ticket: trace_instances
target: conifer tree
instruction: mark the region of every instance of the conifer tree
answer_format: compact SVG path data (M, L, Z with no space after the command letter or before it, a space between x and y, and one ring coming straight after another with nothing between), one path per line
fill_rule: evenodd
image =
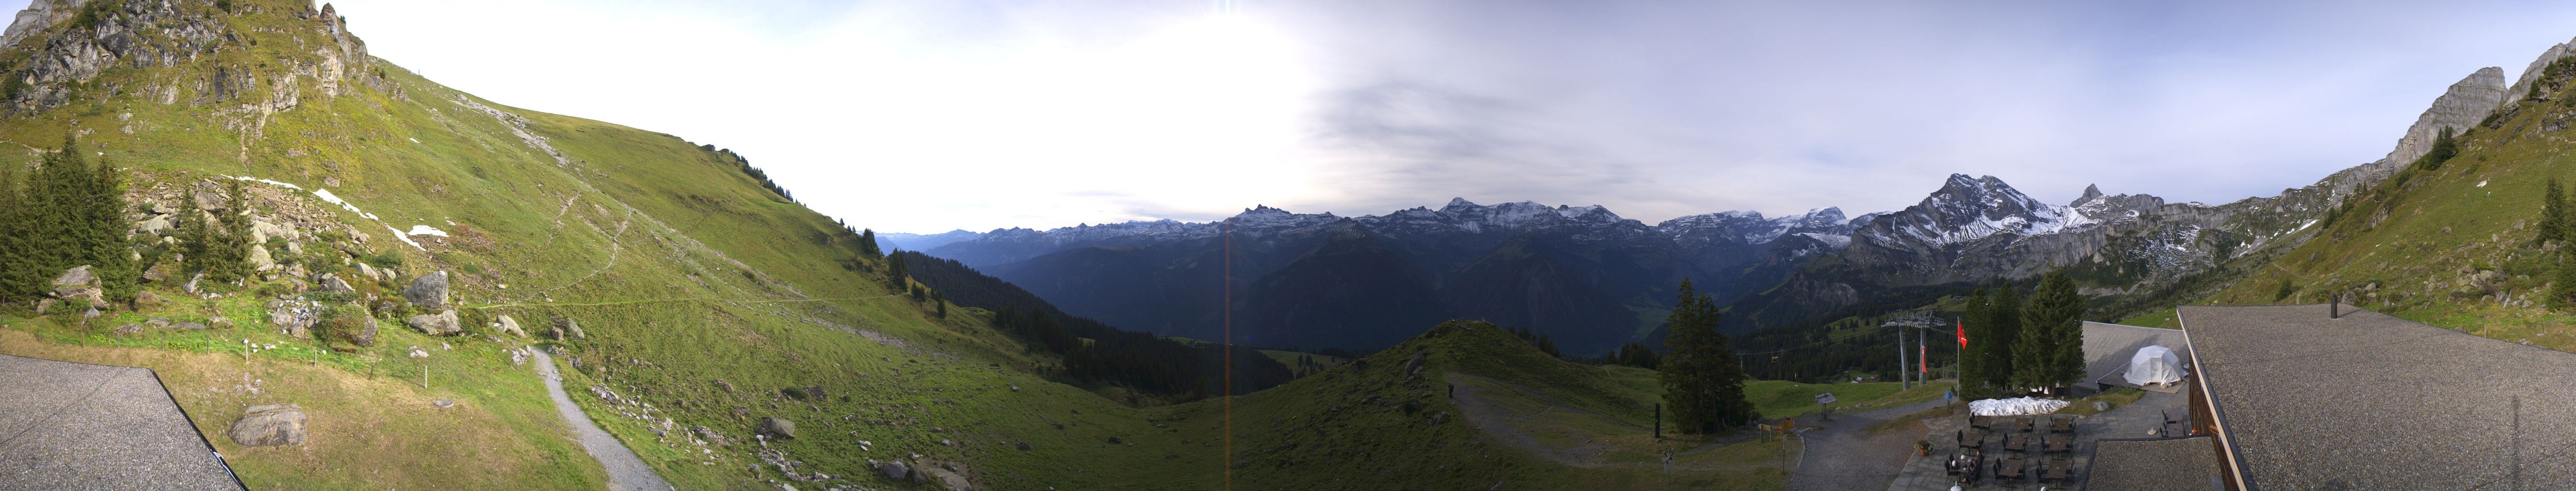
M200 265L208 280L228 283L248 277L251 273L248 263L249 248L259 246L251 243L250 219L245 215L248 211L245 191L240 181L234 180L227 183L226 190L229 196L226 209L214 215L214 223L208 224L213 230L207 237L206 258Z
M2568 219L2566 198L2558 181L2554 176L2547 180L2538 234L2534 241L2538 245L2545 245L2553 241L2564 242L2568 239Z
M17 304L34 300L40 293L43 283L42 273L33 250L35 243L20 180L20 166L16 164L0 164L0 303Z
M101 158L90 173L93 178L84 203L87 207L84 246L85 259L82 263L91 265L102 284L106 299L112 302L130 303L138 286L140 271L131 257L125 217L127 204L123 197L125 186L122 174L105 159Z
M2015 349L2022 332L2021 312L2023 305L2014 287L2007 282L1996 286L1988 300L1983 322L1986 326L1984 336L1991 342L1977 343L1973 337L1971 342L1981 347L1984 353L1984 368L1985 383L1993 387L2011 387L2015 385L2011 378L2017 366Z
M2576 311L2576 247L2561 249L2558 262L2557 273L2548 293L2547 305L2550 309L2563 312Z
M1960 367L1960 384L1963 392L1981 393L1988 385L1989 355L1984 348L1986 344L1997 342L1994 338L1989 337L1990 299L1985 288L1977 288L1967 297L1961 319L1962 329L1967 331L1968 345L1963 347L1959 361Z
M872 259L882 256L881 250L875 235L871 229L863 229L861 233L861 238L859 246L861 253L866 257Z
M2060 271L2052 271L2043 275L2029 304L2023 308L2022 332L2014 346L2015 366L2013 381L2018 387L2045 388L2071 386L2083 376L2082 336L2080 317L2084 308L2084 301L2069 279Z
M899 293L904 293L908 288L908 269L899 250L888 256L887 267L887 286Z
M1744 395L1741 369L1726 338L1717 332L1720 319L1714 301L1697 291L1686 279L1679 288L1679 300L1670 315L1666 344L1671 350L1660 365L1659 378L1666 390L1664 398L1673 411L1678 426L1686 431L1709 433L1721 428L1741 425L1754 417L1753 408Z
M934 305L936 318L944 319L947 315L947 310L944 295L935 290L930 292L930 300Z

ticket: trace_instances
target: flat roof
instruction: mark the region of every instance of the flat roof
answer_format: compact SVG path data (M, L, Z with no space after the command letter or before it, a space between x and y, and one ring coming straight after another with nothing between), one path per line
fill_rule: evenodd
M2181 330L2085 321L2083 325L2083 347L2086 363L2084 383L2102 381L2118 385L2126 385L2125 380L2114 377L2106 381L2104 377L2124 371L2127 364L2139 349L2149 345L2163 346L2174 351L2177 355L2188 361L2190 354L2190 346Z
M2221 429L2251 490L2362 489L2576 489L2576 354L2494 340L2344 305L2341 318L2329 318L2327 304L2269 306L2183 306L2177 311L2188 335Z
M0 355L0 489L120 490L239 490L243 488L149 369L99 365Z
M2211 491L2216 488L2219 471L2211 437L2206 436L2139 440L2103 440L2098 442L2090 464L2091 469L2085 484L2088 489L2135 491Z

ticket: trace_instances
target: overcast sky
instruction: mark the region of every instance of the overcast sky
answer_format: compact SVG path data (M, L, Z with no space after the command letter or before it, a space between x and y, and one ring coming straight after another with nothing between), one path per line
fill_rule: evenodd
M2250 4L2254 2L1682 2L1332 1L866 2L562 0L351 0L337 5L374 54L445 84L512 106L626 124L739 151L818 211L883 231L922 232L1157 219L1212 220L1261 203L1294 211L1363 215L1465 199L1601 206L1650 223L1688 214L1747 209L1775 215L1837 205L1854 214L1909 206L1952 173L1997 176L2044 201L2064 203L2094 182L2110 193L2149 193L2180 201L2224 202L2310 184L2332 171L2377 159L2445 87L2484 65L2516 75L2546 47L2576 36L2576 4Z

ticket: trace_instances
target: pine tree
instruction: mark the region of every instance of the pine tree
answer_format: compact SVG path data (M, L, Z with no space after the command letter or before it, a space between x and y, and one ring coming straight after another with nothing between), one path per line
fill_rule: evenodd
M0 164L0 303L17 304L33 301L41 295L42 281L40 267L32 250L34 243L20 181L20 166L15 164Z
M249 277L252 272L248 266L249 248L260 246L251 243L252 235L245 190L239 180L228 181L226 189L229 196L226 209L219 213L214 214L213 233L209 234L205 260L200 264L208 280L227 283Z
M947 315L947 309L944 295L939 292L934 290L930 294L929 300L934 304L936 318L944 319Z
M1713 432L1719 428L1741 425L1755 416L1751 404L1745 399L1741 369L1726 338L1717 332L1720 319L1714 301L1698 292L1686 279L1679 288L1679 300L1670 315L1666 344L1671 350L1660 365L1659 378L1666 390L1665 401L1672 408L1677 425L1686 431Z
M2458 152L2458 145L2454 138L2453 130L2447 126L2440 129L2434 142L2427 152L2415 164L2427 170L2438 170L2448 160L2456 156Z
M2015 347L2022 333L2021 313L2024 306L2014 287L2008 283L1996 285L1985 310L1986 338L1992 342L1981 343L1985 358L1983 362L1987 385L1994 387L2012 387L2016 385L2011 378L2017 367Z
M2547 305L2550 309L2563 312L2576 311L2576 247L2561 249L2556 277L2551 286L2548 294Z
M859 246L861 253L866 257L872 259L882 256L881 250L875 235L871 229L863 229Z
M887 279L889 288L901 293L908 288L908 268L900 250L888 256L887 267Z
M2022 333L2014 348L2015 359L2014 384L2022 387L2045 388L2070 386L2079 381L2083 374L2081 318L2085 301L2062 271L2052 271L2043 275L2029 305L2023 309Z
M84 248L87 258L84 263L92 265L102 284L106 299L112 302L131 303L137 289L141 272L131 257L125 217L127 204L123 197L125 186L122 173L117 170L103 157L91 172L93 183L88 187L89 195L85 202L88 207L86 232Z
M1961 390L1965 392L1982 393L1988 385L1988 354L1984 349L1986 344L1996 342L1987 335L1991 299L1984 288L1978 288L1967 297L1960 324L1969 340L1968 346L1962 348L1959 361Z
M2546 185L2538 235L2534 242L2539 245L2545 245L2553 241L2564 242L2569 238L2567 206L2566 198L2557 179L2551 177L2546 181Z

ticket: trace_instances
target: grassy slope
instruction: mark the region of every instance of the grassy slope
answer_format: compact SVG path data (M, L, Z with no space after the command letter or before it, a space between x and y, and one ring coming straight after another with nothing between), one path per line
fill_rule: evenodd
M315 409L317 443L294 449L240 449L217 443L255 488L598 488L599 467L567 440L530 369L510 365L502 350L526 341L484 342L486 318L507 313L537 331L555 314L578 320L591 337L566 343L567 385L597 420L683 489L761 489L775 469L748 470L758 445L738 442L703 453L684 436L663 437L584 390L595 383L658 406L649 415L746 439L756 418L775 415L798 420L806 438L771 444L808 467L878 488L888 484L864 472L865 460L917 453L965 463L982 486L1083 488L1093 476L1166 464L1164 459L1095 445L1108 435L1144 433L1146 413L1019 371L1040 362L969 314L940 319L839 264L853 244L830 219L768 193L730 166L674 137L605 123L510 109L578 163L561 167L493 117L451 101L456 93L379 60L387 77L410 97L364 89L326 99L305 76L299 106L271 116L259 139L223 128L250 118L185 103L167 105L125 94L19 117L0 125L0 138L51 148L66 129L95 129L83 141L141 176L137 189L180 185L213 175L248 175L321 188L324 175L340 179L330 190L398 227L473 228L490 243L454 240L420 251L394 242L383 226L343 211L338 218L374 236L357 250L404 254L406 278L435 270L454 271L471 335L428 339L389 323L375 349L315 357L301 342L260 328L108 336L104 327L78 327L66 318L0 320L36 335L10 342L8 351L149 366L163 371L205 432L218 435L244 404L294 402ZM238 46L181 68L111 69L92 86L188 79L219 65L253 67L314 58L289 38L321 39L318 21L295 19L288 2L246 2L269 12L223 17L259 45ZM156 307L144 314L193 320L217 312L252 325L262 318L257 300L234 297ZM252 355L253 362L216 363L245 339L285 348ZM436 397L463 401L443 419L421 419L419 403ZM777 389L822 385L833 399L788 401ZM246 378L272 382L256 395L228 389ZM433 348L425 364L398 354L410 344ZM262 100L277 81L265 74L250 100ZM430 388L405 381L426 365ZM862 330L900 341L900 347L862 337ZM1054 430L1050 420L1079 422Z
M2283 254L2258 273L2201 301L2208 304L2315 303L2341 291L2348 302L2422 322L2563 350L2576 350L2576 332L2565 329L2576 317L2548 312L2541 306L2542 293L2555 271L2553 254L2532 246L2546 179L2576 183L2576 162L2564 134L2543 131L2551 112L2563 112L2568 91L2561 87L2545 92L2551 100L2524 102L2522 111L2500 120L2501 128L2479 128L2461 137L2462 153L2437 171L2420 173L2401 186L2386 186L2362 196L2345 216L2316 239ZM2495 271L2494 291L2510 293L2502 303L2472 279L2479 271Z
M1687 441L1653 442L1649 434L1652 415L1651 372L1631 368L1586 366L1555 360L1491 324L1454 322L1381 352L1269 390L1232 398L1234 486L1246 489L1492 489L1776 489L1785 481L1776 464L1779 443L1730 446L1692 454L1684 463L1712 465L1726 469L1664 475L1645 466L1659 449L1695 447ZM1613 443L1612 465L1585 468L1560 465L1482 434L1463 421L1459 408L1445 397L1444 373L1466 373L1512 386L1521 404L1553 401L1609 418L1570 417L1534 423ZM1160 446L1181 475L1111 485L1144 488L1212 486L1224 463L1191 459L1192 454L1226 453L1223 443L1228 400L1214 399L1165 408L1157 418L1172 422L1166 434L1132 438L1137 447ZM1420 376L1402 373L1402 365L1418 349L1428 353ZM1410 401L1424 404L1418 411L1402 409ZM1433 414L1443 414L1444 423L1430 423ZM1384 404L1367 402L1374 395Z

